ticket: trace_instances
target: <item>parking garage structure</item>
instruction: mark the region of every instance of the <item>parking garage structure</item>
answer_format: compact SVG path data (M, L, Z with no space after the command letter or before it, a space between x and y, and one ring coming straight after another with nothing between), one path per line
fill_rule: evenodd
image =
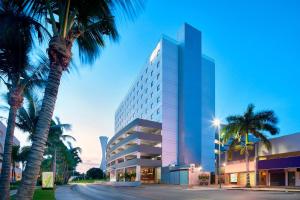
M156 183L160 182L161 176L161 167L162 163L161 158L162 150L161 145L162 141L161 130L162 126L161 123L137 118L115 134L108 143L106 151L107 167L107 175L111 182L144 183Z

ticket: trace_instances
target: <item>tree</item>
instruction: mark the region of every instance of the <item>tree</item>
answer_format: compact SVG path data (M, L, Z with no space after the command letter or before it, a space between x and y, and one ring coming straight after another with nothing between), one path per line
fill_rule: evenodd
M30 147L31 146L25 146L23 147L22 147L20 152L19 155L19 160L22 164L22 173L24 170L26 165L26 161L29 153Z
M57 116L56 119L51 121L51 125L49 131L49 135L46 144L47 148L44 154L46 156L51 156L51 168L55 176L56 173L56 163L57 151L60 151L62 146L64 146L63 141L69 140L76 141L74 137L64 134L64 130L71 130L71 125L62 123ZM36 95L31 93L27 93L26 96L27 102L26 107L22 106L19 110L17 114L17 120L16 124L18 128L24 132L30 133L28 139L32 141L37 121L39 116L38 115L41 107L40 102Z
M0 68L0 80L7 86L8 92L7 96L8 98L8 103L10 107L8 116L3 159L0 181L0 198L5 199L9 198L10 169L11 167L11 157L16 116L17 110L21 107L23 100L23 93L32 89L34 85L41 82L37 81L45 74L41 73L43 68L37 68L32 65L29 58L29 54L34 43L33 33L37 35L39 40L42 41L47 31L36 21L30 16L18 11L8 0L0 4Z
M105 36L115 41L118 37L115 21L115 16L119 14L128 16L133 19L142 2L138 0L68 0L63 1L53 0L26 0L17 2L21 9L31 13L40 13L40 19L44 21L49 22L52 29L52 36L49 43L48 54L50 61L50 71L45 91L41 110L35 131L31 150L23 177L15 199L27 200L32 198L41 163L42 161L52 117L60 83L63 72L68 70L69 65L72 53L72 47L75 41L79 49L79 55L82 61L88 63L92 63L98 56L102 48L106 45Z
M16 176L15 169L16 165L14 164L21 162L23 166L25 162L28 155L28 151L30 147L29 146L25 146L21 148L19 145L14 145L12 149L11 159L12 173L11 171L12 177L12 181L15 182L16 180Z
M103 171L99 168L91 168L87 171L86 176L86 178L89 179L101 179L105 178L105 175Z
M243 115L230 116L226 118L227 123L222 130L223 134L223 139L224 143L229 143L229 152L236 151L240 151L241 155L245 153L247 180L246 187L251 187L250 183L249 168L249 151L253 149L253 142L249 141L249 134L258 139L269 149L271 148L271 144L265 135L265 133L269 133L272 135L278 134L279 130L276 126L278 120L273 111L269 110L258 112L254 112L254 104L249 104L246 111Z
M16 145L18 146L13 146L12 150L11 159L12 173L11 171L12 177L12 181L15 182L16 180L15 166L16 162L19 162L20 160L20 146Z

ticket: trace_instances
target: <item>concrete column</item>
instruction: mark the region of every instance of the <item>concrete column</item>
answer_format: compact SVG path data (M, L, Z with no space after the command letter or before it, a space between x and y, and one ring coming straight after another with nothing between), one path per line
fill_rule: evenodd
M138 165L136 167L136 181L140 181L141 179L141 167L142 166Z
M125 182L126 181L125 178L125 168L123 168L123 181Z
M285 186L288 186L288 169L285 169Z
M267 186L270 186L270 174L268 170L267 173Z

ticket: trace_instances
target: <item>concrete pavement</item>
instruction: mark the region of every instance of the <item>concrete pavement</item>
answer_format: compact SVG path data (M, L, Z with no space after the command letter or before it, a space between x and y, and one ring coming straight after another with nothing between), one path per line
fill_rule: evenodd
M56 199L59 200L67 200L65 199L80 200L84 199L91 200L138 200L166 200L170 199L175 200L238 200L242 199L245 200L254 200L252 199L261 200L279 200L283 199L288 200L300 200L300 193L289 192L267 191L255 191L257 192L252 191L230 190L224 189L220 190L216 188L207 188L203 187L194 189L185 187L169 185L143 185L139 187L117 187L107 186L99 184L79 184L81 185L63 186L57 188L56 193Z

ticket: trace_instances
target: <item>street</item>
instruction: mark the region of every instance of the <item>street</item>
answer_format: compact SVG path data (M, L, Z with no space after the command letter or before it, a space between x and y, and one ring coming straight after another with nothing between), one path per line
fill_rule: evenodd
M118 187L106 186L98 184L85 184L79 185L64 186L58 187L56 191L56 200L63 200L67 199L78 200L140 200L202 200L264 200L300 200L300 193L284 192L266 192L250 191L228 190L221 190L210 188L188 189L183 188L179 186L163 185L145 185L138 187Z

